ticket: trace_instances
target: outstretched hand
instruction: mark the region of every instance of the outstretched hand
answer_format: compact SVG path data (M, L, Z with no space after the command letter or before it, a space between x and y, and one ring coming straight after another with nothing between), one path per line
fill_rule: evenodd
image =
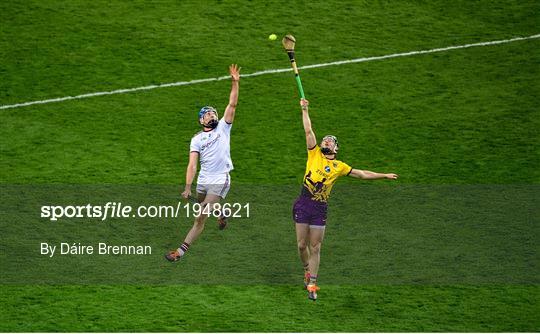
M398 178L398 175L393 173L387 173L389 174L385 174L385 177L388 179L392 179L394 180Z
M229 66L229 72L233 81L239 81L240 79L240 73L241 67L237 67L239 66L237 64L233 64Z
M301 99L300 102L301 107L304 111L305 110L307 109L309 105L309 101L305 99Z

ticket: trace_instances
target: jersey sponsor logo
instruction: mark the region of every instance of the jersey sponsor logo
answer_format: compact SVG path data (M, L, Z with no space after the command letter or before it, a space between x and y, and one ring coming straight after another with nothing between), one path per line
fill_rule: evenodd
M206 143L201 146L201 152L202 152L209 147L216 143L219 139L221 135L219 133L214 139Z
M319 169L318 170L317 168L316 173L326 178L328 178L331 176L329 175L326 173L325 173Z

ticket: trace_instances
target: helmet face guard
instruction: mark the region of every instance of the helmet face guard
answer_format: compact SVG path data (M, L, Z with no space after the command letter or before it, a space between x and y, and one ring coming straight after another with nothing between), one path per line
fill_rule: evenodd
M205 114L209 112L211 112L215 113L216 117L219 118L218 112L217 111L214 107L210 106L205 106L199 111L198 115L199 117L199 121L204 128L208 128L213 129L217 127L218 123L219 122L215 119L210 120L207 124L203 123L203 119Z
M322 142L323 142L329 139L333 141L334 143L334 148L333 152L330 148L326 147L321 147L321 152L324 154L337 154L338 148L339 150L339 145L338 141L336 137L332 135L327 135L323 137Z

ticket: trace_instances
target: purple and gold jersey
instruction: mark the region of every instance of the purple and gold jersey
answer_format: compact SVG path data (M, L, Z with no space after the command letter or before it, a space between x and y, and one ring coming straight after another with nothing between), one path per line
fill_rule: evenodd
M303 183L302 195L321 202L327 202L329 195L334 184L338 177L350 174L352 168L344 162L338 160L326 158L321 151L320 147L317 145L313 148L308 150L308 159L306 165L306 170Z

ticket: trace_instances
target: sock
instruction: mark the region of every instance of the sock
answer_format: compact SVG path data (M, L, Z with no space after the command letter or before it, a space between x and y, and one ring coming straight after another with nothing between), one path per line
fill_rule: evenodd
M312 276L314 275L310 276L310 280L309 284L312 285L316 285L317 281L317 276Z
M185 252L189 249L190 246L191 245L185 242L183 242L183 244L176 250L179 252L180 256L183 256Z

